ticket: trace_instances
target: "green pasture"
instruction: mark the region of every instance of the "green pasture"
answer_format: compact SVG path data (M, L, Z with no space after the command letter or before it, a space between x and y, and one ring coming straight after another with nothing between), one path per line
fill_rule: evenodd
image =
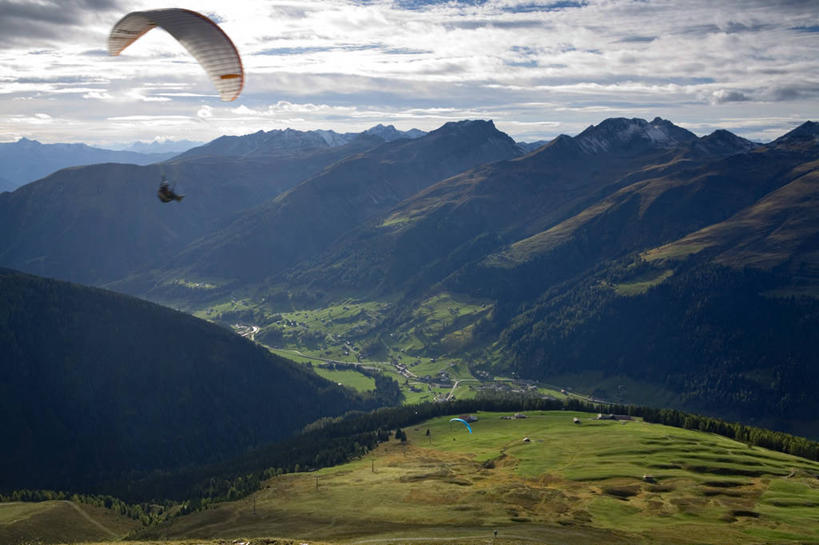
M398 543L402 540L430 543L484 543L497 529L500 542L677 544L808 543L819 542L819 463L739 443L719 436L638 421L598 421L593 414L565 411L527 412L524 419L502 419L505 413L478 413L470 435L460 422L448 422L455 414L407 428L408 442L390 441L362 458L337 467L273 478L255 496L182 517L138 537L229 539L276 535L338 543Z
M362 302L351 300L346 300L340 303L314 309L303 309L281 313L282 319L297 322L303 327L319 330L328 335L344 337L363 328L369 328L378 320L381 314L388 304L384 302L372 301Z
M184 279L178 279L170 283L172 284L176 284L190 289L209 290L217 289L218 285L211 282L205 281L196 281Z
M309 355L305 355L303 352L292 349L271 348L267 347L269 351L275 354L295 362L304 364L311 363L319 363L321 360Z
M337 370L321 368L318 366L314 366L313 369L317 374L331 381L341 384L346 387L352 388L358 391L363 392L371 391L375 389L375 380L354 370Z
M492 305L483 300L440 293L424 301L400 330L385 332L379 325L393 303L387 300L363 302L350 298L318 308L303 308L285 312L274 312L243 299L227 300L198 311L196 316L212 320L224 319L234 313L248 313L261 329L255 336L256 340L265 344L272 352L297 362L315 364L329 360L348 363L359 363L379 369L399 382L404 392L406 403L430 401L448 393L451 387L431 388L410 377L409 382L394 369L390 362L395 361L404 365L417 377L431 376L435 381L442 370L453 380L474 379L466 362L446 355L449 348L456 352L471 341L471 331L475 321L491 311ZM373 381L352 370L341 374L315 369L320 375L361 391L369 390ZM470 383L463 383L454 395L460 399L474 397L477 393Z
M103 508L74 502L54 500L34 503L12 502L0 504L0 543L10 545L92 541L118 541L135 529L141 527L140 523Z
M405 397L404 404L414 404L434 401L438 398L447 394L451 390L446 388L428 388L424 383L418 383L416 387L420 388L422 392L414 392L402 386L402 390Z
M467 316L478 314L486 311L489 303L477 299L454 295L450 293L441 293L426 300L414 311L413 317L423 321L426 327L434 331L440 332L446 330L458 319Z
M207 320L214 320L218 318L224 313L229 312L246 311L255 309L256 305L250 301L245 299L239 299L231 298L211 305L205 308L199 309L193 312L194 316Z
M560 391L560 390L548 387L538 386L538 392L544 395L546 395L556 399L563 400L567 399L571 396Z
M668 260L679 260L691 255L699 252L708 246L708 243L690 241L685 239L674 242L645 251L641 255L642 258L649 262Z
M667 269L660 271L652 271L630 281L617 284L613 286L617 294L623 296L631 296L640 295L646 292L651 288L660 284L674 274L673 269Z
M446 359L404 357L399 361L407 365L409 370L419 378L428 375L434 378L442 371L447 372L452 381L449 386L439 386L426 383L416 378L407 378L401 375L392 364L385 362L376 362L363 359L357 361L350 357L331 358L322 352L267 347L271 352L298 363L309 364L317 374L333 381L363 392L374 389L374 380L353 369L341 370L322 369L318 365L329 359L343 363L355 363L368 368L376 369L397 382L404 394L404 404L414 404L434 401L450 394L455 381L461 380L454 393L454 399L470 399L475 397L481 387L486 388L489 382L480 383L470 372L468 366L460 360ZM569 397L550 387L538 387L537 392L561 399ZM500 377L496 377L503 384L512 384Z

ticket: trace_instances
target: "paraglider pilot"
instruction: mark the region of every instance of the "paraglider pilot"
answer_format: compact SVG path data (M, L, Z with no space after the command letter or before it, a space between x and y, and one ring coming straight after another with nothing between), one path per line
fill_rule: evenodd
M164 203L167 203L173 201L181 201L184 195L177 195L169 185L165 177L163 175L157 194L158 198Z

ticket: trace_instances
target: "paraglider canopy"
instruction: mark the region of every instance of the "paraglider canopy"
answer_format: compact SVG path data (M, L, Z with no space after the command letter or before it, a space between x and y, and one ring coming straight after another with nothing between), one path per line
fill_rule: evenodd
M238 97L244 84L244 72L240 56L230 38L211 19L194 11L176 8L130 12L118 21L111 30L108 41L108 50L110 55L117 55L151 29L159 25L181 43L206 71L219 93L222 101L232 101Z
M461 418L453 418L449 421L451 422L456 421L463 423L471 435L472 431L470 424L465 420Z

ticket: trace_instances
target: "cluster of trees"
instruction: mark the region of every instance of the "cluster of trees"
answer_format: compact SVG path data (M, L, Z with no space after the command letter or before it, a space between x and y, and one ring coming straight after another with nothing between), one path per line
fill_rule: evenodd
M819 461L819 442L784 433L722 420L705 416L687 413L671 409L654 409L643 407L629 408L631 413L642 417L645 421L683 428L718 434L744 443L809 459Z
M166 500L161 503L147 503L129 504L118 498L108 495L101 495L70 493L50 490L34 490L24 489L16 490L4 495L0 493L0 502L32 502L55 501L68 501L96 506L111 510L121 515L141 522L144 526L148 526L164 519L173 503Z

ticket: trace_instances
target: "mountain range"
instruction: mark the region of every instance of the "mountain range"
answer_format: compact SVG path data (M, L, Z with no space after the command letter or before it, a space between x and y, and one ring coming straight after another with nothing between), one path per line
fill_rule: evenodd
M144 165L169 159L179 152L161 152L122 150L117 151L93 147L83 144L43 144L35 140L23 138L13 143L0 143L0 171L3 175L0 179L0 191L12 191L18 187L39 179L62 168L108 162L125 163Z
M290 129L263 131L241 136L223 136L205 144L188 150L181 154L180 159L208 156L240 156L245 158L278 155L286 155L296 152L301 152L342 146L360 138L373 137L385 143L400 139L414 139L424 135L423 131L412 129L408 131L399 131L392 125L379 124L359 133L340 133L330 130L322 130L302 131Z
M325 308L346 300L377 302L385 310L354 333L356 342L415 355L447 356L466 362L474 372L508 374L587 387L606 399L673 405L817 436L815 391L819 380L812 344L819 336L815 318L819 280L819 216L815 211L819 146L819 127L809 121L770 143L756 144L722 129L702 138L668 121L618 118L604 120L575 136L562 135L534 149L519 145L488 121L452 122L423 135L358 134L343 138L323 132L273 131L217 139L169 161L147 167L107 164L64 170L0 197L0 264L37 274L102 286L197 311L230 297L242 298L264 332L280 339L282 325L269 317L283 310ZM182 204L162 205L152 195L152 184L164 171L187 195ZM446 319L420 311L443 299L450 301Z
M138 141L122 145L121 149L124 151L130 151L149 154L164 153L174 153L178 154L193 148L204 144L204 142L186 140L156 140L148 142Z
M340 133L330 130L300 131L289 129L255 133L241 137L224 136L206 144L188 140L157 142L135 142L116 150L99 148L77 143L44 144L24 137L12 143L0 143L0 192L11 191L63 168L104 163L121 163L143 165L161 162L180 155L184 158L211 155L236 155L246 157L282 153L286 154L290 151L342 146L363 135L373 136L384 141L390 141L401 138L416 138L426 133L417 129L400 131L391 125L378 124L360 133Z

